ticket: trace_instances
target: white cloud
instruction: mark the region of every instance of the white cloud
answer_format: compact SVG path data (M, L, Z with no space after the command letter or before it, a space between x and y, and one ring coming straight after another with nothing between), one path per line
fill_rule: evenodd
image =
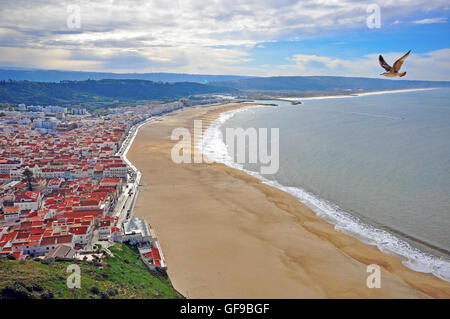
M316 68L333 69L337 67L339 63L342 63L342 60L334 59L329 58L329 57L313 55L295 54L292 58L288 58L288 60L295 62L296 67L301 70L306 71L311 64L317 64Z
M0 12L0 62L40 68L59 68L79 70L133 72L166 71L200 73L232 73L258 75L269 73L272 69L246 68L238 65L252 60L248 52L250 48L266 42L300 39L321 33L354 28L366 28L367 7L373 0L224 0L99 0L95 1L83 0L1 0ZM429 11L448 6L448 0L379 0L383 21L405 18L409 13L419 11L425 8ZM81 30L68 29L66 22L68 15L67 6L76 4L81 7ZM336 70L344 67L343 62L325 60L315 56L314 64ZM297 56L298 68L305 64L304 57ZM127 64L127 56L131 62Z
M320 0L316 1L280 0L176 0L172 1L158 0L100 0L96 1L80 0L64 0L56 2L52 0L2 0L0 11L0 26L7 27L18 30L30 36L25 43L29 46L39 46L49 42L55 45L94 45L97 40L114 40L118 43L138 37L136 45L164 43L174 45L184 44L209 45L252 45L281 37L291 38L307 33L313 33L323 30L336 30L336 28L366 27L365 22L367 15L366 9L373 1L344 0L340 1ZM445 6L448 1L442 0L429 1L425 0L379 0L383 21L391 16L414 11L426 7L428 11ZM67 5L80 5L81 13L81 30L83 34L70 34L66 24L67 16Z
M84 71L94 70L101 67L101 62L90 59L75 59L71 57L70 51L62 49L42 49L20 48L0 47L0 63L4 65L8 63L25 67L37 67L45 69L77 70Z
M436 18L428 18L420 20L417 20L413 22L416 24L426 24L441 23L445 23L447 22L447 18L443 17L440 17Z
M202 47L195 46L191 47L161 47L157 46L145 48L127 49L124 55L124 49L112 48L86 48L78 51L53 48L12 48L0 46L0 65L12 64L27 67L50 69L89 71L97 71L104 70L114 72L174 72L220 74L256 74L259 70L251 68L243 68L237 65L251 60L249 53L241 50L220 48Z

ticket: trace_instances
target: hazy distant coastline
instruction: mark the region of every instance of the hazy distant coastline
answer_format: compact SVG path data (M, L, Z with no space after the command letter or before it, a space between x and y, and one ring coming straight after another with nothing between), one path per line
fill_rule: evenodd
M320 99L335 98L345 98L349 97L362 96L382 94L386 94L401 93L419 91L432 90L437 88L415 88L413 89L407 89L387 90L371 91L367 92L355 93L345 93L337 95L325 95L307 96L301 97L303 96L295 97L274 97L273 100L291 101Z

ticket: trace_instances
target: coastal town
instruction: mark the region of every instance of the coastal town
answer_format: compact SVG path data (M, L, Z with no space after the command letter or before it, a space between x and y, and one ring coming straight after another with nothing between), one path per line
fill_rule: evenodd
M2 112L0 119L0 257L22 260L29 258L66 258L89 259L101 251L108 252L108 248L115 243L127 243L137 247L144 263L151 269L166 269L167 265L155 232L145 220L135 217L133 210L139 190L141 174L126 158L126 154L140 126L160 115L187 107L186 103L178 101L172 103L111 108L108 114L100 116L91 114L84 108L69 108L56 106L37 106L20 104L16 109Z

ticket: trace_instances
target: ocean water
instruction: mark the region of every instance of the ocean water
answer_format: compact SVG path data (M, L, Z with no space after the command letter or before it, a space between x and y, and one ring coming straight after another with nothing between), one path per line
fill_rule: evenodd
M303 104L296 105L283 101L255 101L262 104L278 104L274 106L247 107L224 113L206 130L203 141L203 152L210 158L258 177L266 183L289 192L311 208L314 212L334 225L336 229L351 235L368 244L376 246L383 252L401 256L405 265L417 271L431 273L450 282L450 88L322 99L299 99ZM260 164L239 164L230 156L225 142L226 128L279 128L279 171L271 175L263 175L259 173Z

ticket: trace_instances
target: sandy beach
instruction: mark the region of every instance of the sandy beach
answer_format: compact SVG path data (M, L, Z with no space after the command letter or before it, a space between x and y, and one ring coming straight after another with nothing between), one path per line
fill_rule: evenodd
M186 109L161 117L161 121L154 121L143 126L137 135L126 157L142 172L142 184L135 210L136 216L145 218L156 231L168 264L168 274L175 288L187 298L450 298L450 284L431 275L415 272L402 265L401 260L397 257L382 253L377 248L366 245L354 238L339 232L291 195L262 183L257 179L244 173L221 164L174 164L171 159L171 149L179 141L172 141L170 137L173 129L184 126L192 131L194 119L203 119L203 129L222 112L243 106L239 103ZM366 285L367 274L366 267L370 264L378 264L381 268L381 288L368 289Z

